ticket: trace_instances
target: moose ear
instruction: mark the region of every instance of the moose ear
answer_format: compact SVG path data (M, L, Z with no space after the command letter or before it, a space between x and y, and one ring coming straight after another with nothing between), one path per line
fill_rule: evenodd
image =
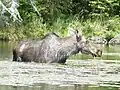
M78 29L75 29L71 27L69 28L68 29L68 36L77 35L83 36L81 35L83 34L78 31Z
M82 33L80 32L76 29L75 31L77 42L81 41L82 39Z
M76 35L77 42L79 42L82 38L82 33L77 30L79 29L69 28L68 31L68 36Z

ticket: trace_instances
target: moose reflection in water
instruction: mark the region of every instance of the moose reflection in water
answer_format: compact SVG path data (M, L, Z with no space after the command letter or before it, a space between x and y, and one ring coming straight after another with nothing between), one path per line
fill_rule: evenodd
M36 40L21 41L13 50L13 61L21 61L26 62L30 62L34 61L32 62L49 63L63 63L63 64L65 63L67 58L71 55L73 55L79 53L81 50L81 52L86 54L90 54L94 57L99 56L99 58L102 54L102 52L101 50L94 47L81 35L79 34L78 30L73 30L73 32L70 36L62 38L58 36L58 35L54 33L50 33L44 36L45 37L41 40L35 41Z

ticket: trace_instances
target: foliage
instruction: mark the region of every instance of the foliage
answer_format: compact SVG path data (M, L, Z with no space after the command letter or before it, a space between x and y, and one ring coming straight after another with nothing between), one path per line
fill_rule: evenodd
M110 17L108 16L112 17L110 16L120 15L120 4L119 6L120 1L118 0L90 0L90 4L92 9L91 15L93 16L97 16L102 17L100 16L106 17Z
M34 39L36 38L40 38L46 34L48 32L54 31L60 35L65 36L67 35L67 31L69 27L74 27L80 29L84 35L88 37L97 36L101 36L105 38L109 41L109 40L120 32L120 16L119 18L120 12L120 4L119 6L120 1L118 0L32 0L37 9L37 12L31 4L30 0L19 0L19 5L18 10L20 14L22 19L23 19L22 23L14 22L9 18L10 14L7 14L7 11L4 18L2 17L0 17L0 39L11 40L17 40L25 38L30 38ZM3 4L7 5L5 1L7 0L2 0ZM0 9L0 13L1 11L2 9ZM9 0L10 3L11 0ZM5 25L2 24L5 23ZM37 13L39 12L40 14ZM7 23L5 22L8 21ZM2 27L3 25L3 29Z

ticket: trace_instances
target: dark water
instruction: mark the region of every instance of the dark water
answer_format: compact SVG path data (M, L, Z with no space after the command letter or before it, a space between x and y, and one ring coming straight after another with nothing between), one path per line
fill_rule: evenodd
M45 84L41 84L38 86L0 86L0 90L119 90L119 88L111 87L103 87L95 86L81 85L67 85L69 86L65 85L67 86L61 85L55 85Z
M35 66L31 64L30 65L26 64L13 63L11 62L12 60L12 48L17 44L14 42L0 42L0 90L120 90L120 80L117 80L118 77L120 77L120 67L119 63L120 57L120 45L114 46L99 45L103 50L103 56L100 58L95 58L94 60L97 61L106 61L104 67L100 68L100 69L104 68L106 69L105 74L103 74L102 73L102 77L98 75L101 75L101 74L88 74L89 72L87 71L85 75L85 76L82 77L86 79L94 78L92 84L86 80L86 82L85 83L83 78L83 80L82 84L77 82L75 83L68 83L68 82L64 84L62 80L61 81L62 83L58 84L59 83L55 84L49 83L49 84L45 82L41 83L35 83L26 85L25 81L26 82L27 82L25 78L29 79L34 80L35 77L37 77L35 80L39 79L39 77L41 74L37 74L39 75L35 76L34 73L39 73L32 69L28 70L29 67L33 68ZM75 56L70 57L70 59L74 59L79 61L79 60L83 60L85 65L86 62L87 64L89 60L93 60L93 59L93 57L89 55L84 55L80 54ZM46 71L48 74L54 75L53 71L49 69L43 68L45 71L42 71L42 75L44 72L44 76ZM62 65L62 69L61 66L54 68L50 66L50 68L55 69L56 73L54 74L57 75L58 73L59 68L63 70L63 66ZM75 65L73 68L74 69L76 70L75 75L77 75L77 69L79 69L80 71L81 67L77 67L76 69ZM51 80L51 82L57 80L61 80L59 79L52 79L48 77L47 76L47 80ZM67 71L72 69L72 66L71 65L69 69L69 67L65 67L65 68ZM95 82L96 83L99 77L101 78L101 81L96 84L93 83ZM91 67L87 67L87 65L86 65L84 70L87 70L91 69ZM8 69L14 71L14 74L12 71L12 74L7 71ZM108 70L109 69L114 69L118 70L113 72ZM41 67L38 67L39 65L35 67L37 67L36 71L37 70L41 70ZM24 78L13 79L18 77L20 77L19 76ZM20 68L23 70L27 70L25 72L19 70L21 70ZM76 78L81 78L81 76L77 76ZM25 68L24 65L29 65ZM74 78L74 75L71 75L72 78ZM68 65L72 63L69 63L69 59L68 61ZM30 76L26 76L24 75L28 75L28 72ZM21 82L23 84L17 84ZM80 62L80 64L83 64L81 61ZM27 78L27 77L31 77L32 78ZM9 65L11 69L9 69ZM13 77L15 78L11 78L11 76ZM41 78L41 80L45 80L43 79ZM106 79L104 82L104 78ZM56 81L56 82L60 82L60 81ZM70 73L70 70L69 72L66 73ZM102 71L103 70L99 71L102 72ZM11 81L13 80L14 82ZM15 82L16 79L16 84ZM117 65L116 63L117 61ZM16 66L18 65L18 67ZM23 68L22 66L23 64ZM47 68L49 68L48 66ZM23 69L24 67L25 69ZM3 80L2 78L3 76ZM111 64L108 64L109 63ZM4 70L6 71L3 71ZM109 78L110 77L112 78ZM109 82L106 82L107 81ZM104 83L101 83L102 82Z

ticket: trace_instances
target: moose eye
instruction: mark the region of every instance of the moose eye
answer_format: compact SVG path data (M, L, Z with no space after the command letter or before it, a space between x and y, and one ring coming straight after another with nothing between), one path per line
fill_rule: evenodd
M88 42L90 41L86 40L86 44L90 43Z

